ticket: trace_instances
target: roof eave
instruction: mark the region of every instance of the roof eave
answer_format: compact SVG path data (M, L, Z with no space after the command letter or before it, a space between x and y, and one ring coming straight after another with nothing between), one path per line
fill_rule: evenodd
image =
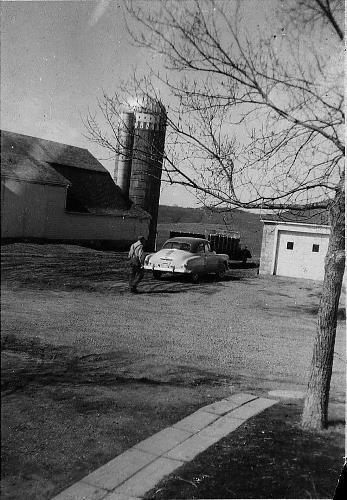
M278 224L287 224L285 225L292 224L299 225L312 226L317 227L315 226L324 227L330 227L330 225L328 224L314 223L310 223L294 221L279 221L267 219L261 219L261 222L265 223Z

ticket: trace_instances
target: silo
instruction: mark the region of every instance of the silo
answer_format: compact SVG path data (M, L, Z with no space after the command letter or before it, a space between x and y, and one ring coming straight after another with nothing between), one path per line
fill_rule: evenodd
M129 191L131 171L132 161L132 154L134 135L134 130L135 116L133 110L126 110L121 113L120 118L118 134L119 148L118 157L116 162L114 180L121 189L125 196L129 198Z
M166 126L166 114L164 106L158 101L147 98L141 101L135 108L135 124L132 162L129 195L132 201L150 214L151 218L148 240L146 246L147 250L152 251L155 247L160 190L164 150Z

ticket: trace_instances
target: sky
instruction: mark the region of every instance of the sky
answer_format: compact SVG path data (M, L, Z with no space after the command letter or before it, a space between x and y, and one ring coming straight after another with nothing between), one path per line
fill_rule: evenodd
M132 45L123 16L123 0L75 1L1 1L1 128L7 130L73 145L89 149L113 175L114 160L108 159L109 153L91 142L85 137L86 131L82 121L89 109L93 112L97 107L97 99L101 97L103 90L110 96L115 92L122 81L129 79L135 68L139 74L144 73L148 64L157 69L163 67L160 56ZM274 30L275 24L271 18L275 13L276 0L243 0L242 6L247 16L246 23L255 38L258 27ZM184 206L199 206L196 198L182 187L162 183L161 204ZM315 40L318 45L327 43L316 35ZM337 67L335 59L332 55L332 67ZM142 0L150 3L157 0ZM280 36L286 35L281 31Z
M112 174L114 166L113 161L107 160L108 153L84 138L86 131L82 122L89 109L96 109L98 99L104 90L111 95L120 83L133 73L134 68L143 69L149 57L153 59L145 50L131 45L122 13L122 1L101 0L97 1L1 1L1 128L7 130L86 148L90 150ZM183 188L163 185L160 203L183 206L197 206L197 200Z

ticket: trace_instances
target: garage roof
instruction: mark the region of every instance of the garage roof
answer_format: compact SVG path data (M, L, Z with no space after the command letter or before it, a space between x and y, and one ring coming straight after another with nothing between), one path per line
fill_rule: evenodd
M290 222L307 224L324 225L330 225L329 220L329 212L325 209L310 209L312 210L290 211L284 211L280 213L263 214L261 218L262 222L280 222L278 223Z

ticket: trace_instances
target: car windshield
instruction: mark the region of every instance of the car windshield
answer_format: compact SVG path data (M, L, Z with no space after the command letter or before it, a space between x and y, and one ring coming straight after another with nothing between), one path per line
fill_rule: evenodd
M169 241L164 244L163 249L176 249L190 252L191 250L191 245L190 243L175 241Z

